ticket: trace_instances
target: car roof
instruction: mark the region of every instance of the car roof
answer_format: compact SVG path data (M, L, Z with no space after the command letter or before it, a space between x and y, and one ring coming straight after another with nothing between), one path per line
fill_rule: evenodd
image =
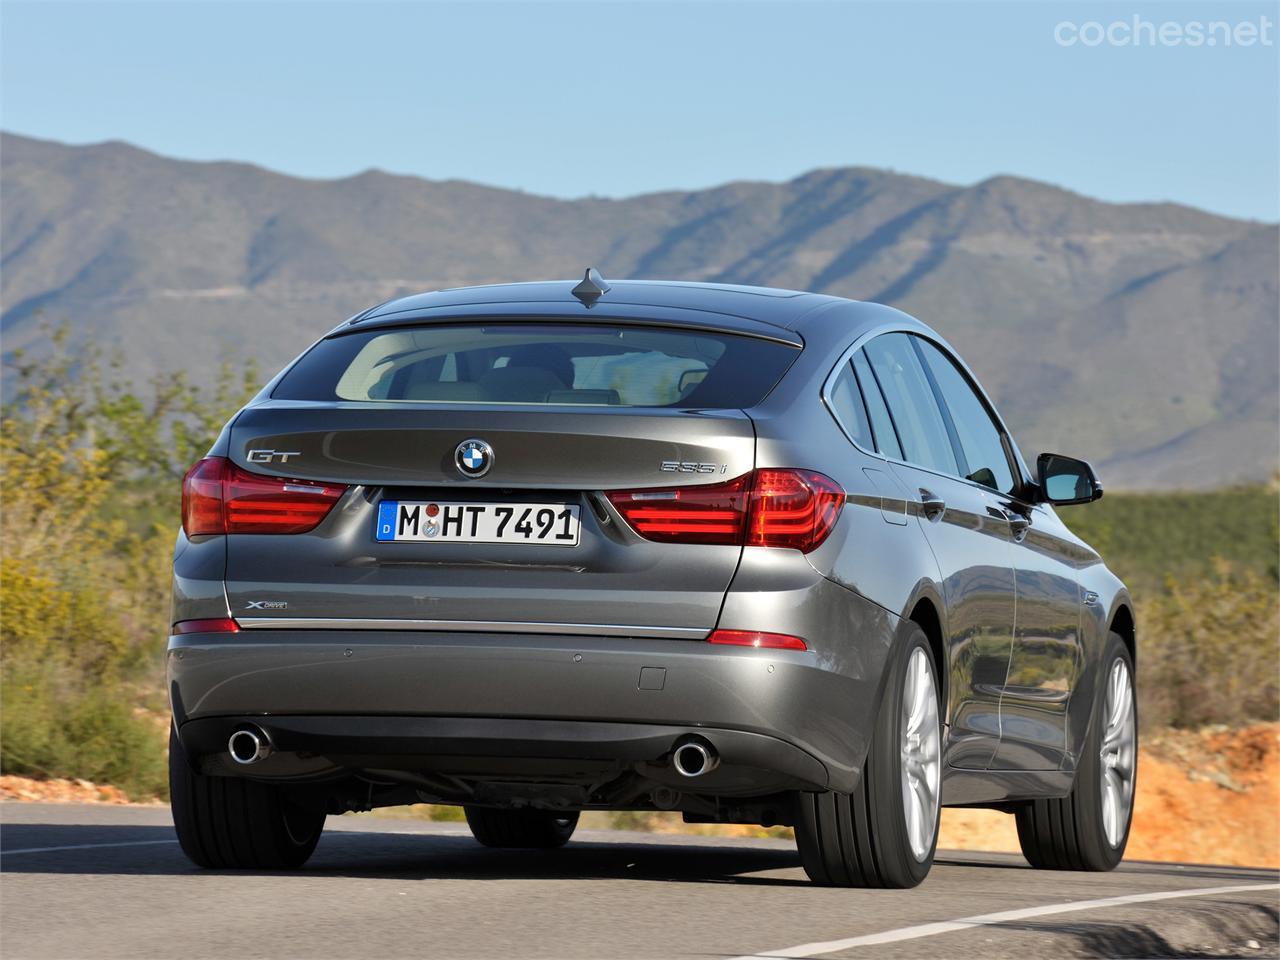
M464 287L418 294L387 301L355 317L345 330L444 321L467 317L513 319L554 317L561 320L641 322L746 333L798 344L804 341L794 332L800 320L823 305L852 302L842 298L785 289L684 281L608 280L608 291L589 307L572 294L576 281L545 281Z

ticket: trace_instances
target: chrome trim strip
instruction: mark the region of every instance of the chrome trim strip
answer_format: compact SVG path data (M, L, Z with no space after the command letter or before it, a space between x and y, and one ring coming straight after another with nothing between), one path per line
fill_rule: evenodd
M261 617L236 617L237 624L246 629L313 629L317 630L340 629L367 630L490 632L642 637L680 639L703 639L711 633L709 629L633 625L461 620Z

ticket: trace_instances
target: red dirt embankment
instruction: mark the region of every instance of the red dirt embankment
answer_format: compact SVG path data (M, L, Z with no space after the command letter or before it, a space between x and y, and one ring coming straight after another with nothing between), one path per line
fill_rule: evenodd
M1251 866L1280 867L1280 723L1268 723L1237 730L1211 728L1198 732L1160 730L1141 738L1136 808L1126 858L1137 860L1157 860ZM944 809L940 848L1018 851L1013 817L991 811Z
M133 802L121 789L110 785L96 784L86 780L53 779L49 780L38 780L17 776L0 776L0 800L12 800L29 802L129 804ZM157 801L147 801L153 805Z
M1165 730L1144 735L1140 752L1137 800L1127 859L1280 867L1280 723L1267 723L1236 730L1212 728L1197 732ZM944 810L939 848L1017 852L1018 846L1013 817L993 811L956 809ZM39 781L0 775L0 799L51 802L130 802L119 789L78 780ZM757 828L726 825L686 827L675 814L646 817L649 828L664 832L691 832L730 835L755 835L763 832ZM607 825L594 815L590 825Z

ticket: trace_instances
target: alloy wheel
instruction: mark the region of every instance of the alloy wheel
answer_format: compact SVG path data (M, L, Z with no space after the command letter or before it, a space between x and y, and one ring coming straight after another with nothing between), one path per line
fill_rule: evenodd
M933 846L938 814L940 775L940 730L938 716L938 704L932 668L927 651L917 647L910 656L905 675L902 701L901 744L901 774L903 809L908 840L915 860L922 862L927 858Z
M1114 848L1119 846L1123 838L1133 800L1136 745L1136 722L1132 681L1126 663L1119 658L1113 662L1106 686L1105 725L1100 754L1101 773L1100 782L1103 826L1107 841Z

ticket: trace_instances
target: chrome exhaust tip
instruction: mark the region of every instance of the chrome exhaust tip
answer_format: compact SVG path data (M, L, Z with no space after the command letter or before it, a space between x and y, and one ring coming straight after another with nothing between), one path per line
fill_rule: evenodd
M673 752L672 760L675 770L684 777L692 778L700 776L714 770L719 764L719 758L713 747L698 741L687 741L678 745Z
M228 751L231 757L237 764L248 765L256 763L267 757L271 752L270 742L265 733L259 729L243 728L237 730L231 734L228 740Z

